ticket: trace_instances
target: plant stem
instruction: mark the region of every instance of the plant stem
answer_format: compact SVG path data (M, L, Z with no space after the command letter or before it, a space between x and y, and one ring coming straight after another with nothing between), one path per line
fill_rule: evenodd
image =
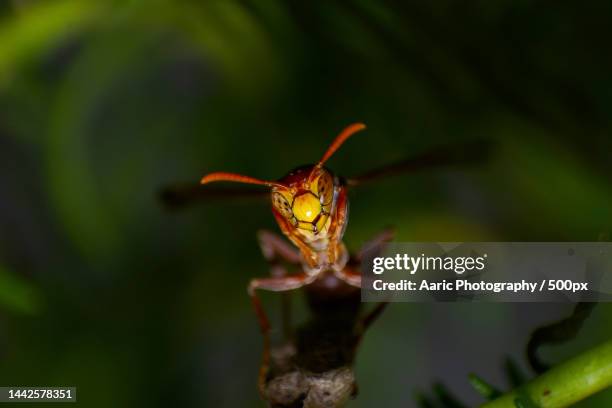
M543 408L557 408L566 407L602 390L612 385L612 341L608 341L573 358L553 368L517 389L481 406L481 408L515 408L517 400L525 405Z

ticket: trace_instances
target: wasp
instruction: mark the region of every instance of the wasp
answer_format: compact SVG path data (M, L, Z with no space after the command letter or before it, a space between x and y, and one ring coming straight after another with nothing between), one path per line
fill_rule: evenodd
M361 122L346 127L335 139L321 158L316 164L296 168L278 181L268 181L234 173L216 172L205 175L201 180L201 184L224 181L261 185L269 188L273 215L281 231L299 249L297 253L277 236L269 233L259 234L264 256L269 259L279 256L289 262L302 264L302 272L298 274L252 279L248 286L248 293L251 297L263 332L267 333L271 327L255 291L261 289L278 292L294 290L310 284L328 273L332 273L339 279L352 286L361 287L361 274L346 266L350 256L342 240L348 221L349 206L346 183L324 165L347 139L366 127Z
M260 369L259 386L262 393L266 384L265 378L268 368L271 324L257 294L258 290L285 292L306 288L309 302L314 314L326 317L317 320L330 320L329 306L342 308L346 304L354 304L355 294L362 285L360 266L365 254L380 252L385 243L393 239L393 233L387 229L355 254L350 254L343 240L349 217L348 189L353 187L394 174L442 165L462 164L481 159L487 152L489 145L480 141L436 149L421 155L373 170L354 178L346 179L335 174L325 165L349 138L367 127L362 123L355 123L348 126L338 134L318 161L314 164L299 167L277 180L266 180L240 174L224 172L213 172L202 177L199 184L207 187L181 186L168 188L162 192L162 200L171 207L179 207L194 201L241 196L261 195L259 190L235 190L210 188L209 184L223 182L248 184L267 188L274 218L282 233L291 244L278 235L269 231L262 231L257 235L264 256L272 266L270 277L252 279L248 285L248 290L264 339L264 356ZM347 314L349 323L339 334L350 339L345 363L350 365L360 339L364 331L383 310L385 304L380 304L362 319L353 311ZM288 273L282 263L297 266L297 273ZM335 348L333 354L339 354Z

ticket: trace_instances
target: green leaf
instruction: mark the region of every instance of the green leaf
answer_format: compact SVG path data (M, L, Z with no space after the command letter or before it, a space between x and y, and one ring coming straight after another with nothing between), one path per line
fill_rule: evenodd
M502 393L484 380L479 377L475 374L472 373L468 375L469 381L475 390L485 398L488 400L492 400L502 395Z

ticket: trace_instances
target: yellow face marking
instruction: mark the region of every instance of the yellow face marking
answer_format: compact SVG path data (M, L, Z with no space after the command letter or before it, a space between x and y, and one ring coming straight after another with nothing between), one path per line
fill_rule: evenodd
M318 221L317 220L316 227L317 231L322 231L324 228L329 218L329 215L325 214L322 214Z
M300 221L307 222L313 222L320 213L321 211L321 204L319 199L312 193L308 192L295 197L292 208L294 216Z
M315 228L313 224L308 222L298 222L298 228L300 229L309 231L314 232L315 230Z

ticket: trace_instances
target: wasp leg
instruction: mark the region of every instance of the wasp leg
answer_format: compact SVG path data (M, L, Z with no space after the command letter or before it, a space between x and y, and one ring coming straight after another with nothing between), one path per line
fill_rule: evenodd
M392 228L387 228L377 235L370 241L365 244L357 253L354 258L357 262L361 262L366 255L371 254L378 255L382 250L387 243L393 240L395 232Z
M301 260L299 252L281 237L275 233L265 230L260 230L257 235L260 247L263 254L270 265L270 273L272 277L282 277L287 275L287 270L281 262L283 260L290 264L300 264ZM285 338L288 339L291 337L291 305L289 293L281 294L281 314L282 328Z
M266 377L269 369L270 351L270 325L269 320L256 293L256 289L263 289L278 292L282 292L297 289L311 282L314 278L304 274L298 275L253 279L249 284L248 289L248 293L251 298L259 323L263 337L264 347L260 369L258 382L260 393L264 394L266 382Z
M301 260L299 252L278 235L272 232L265 230L260 230L257 235L260 247L265 258L270 262L277 262L279 258L291 264L300 264Z
M276 292L282 292L297 289L311 282L312 278L305 274L280 277L262 278L252 279L248 287L248 292L253 302L258 317L261 330L265 334L269 331L270 327L269 321L263 309L260 301L256 294L256 289L263 289Z
M373 238L375 239L364 245L354 258L355 264L360 264L366 254L379 254L385 244L393 239L394 233L392 229L388 229ZM338 277L350 285L361 288L362 275L356 266L354 264L348 266L337 272Z
M361 288L362 284L362 276L360 272L355 270L351 267L345 267L343 270L336 272L336 275L342 280L348 284L357 288Z

